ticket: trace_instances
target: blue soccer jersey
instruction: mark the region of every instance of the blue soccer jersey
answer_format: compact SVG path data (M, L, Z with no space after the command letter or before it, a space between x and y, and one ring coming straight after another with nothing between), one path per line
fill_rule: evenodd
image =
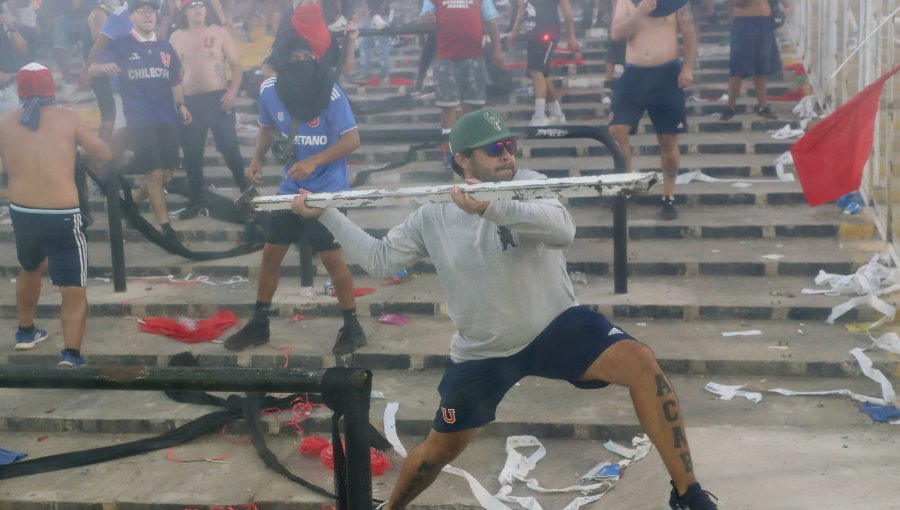
M330 104L313 121L298 124L295 135L293 148L295 161L301 161L334 145L343 134L357 128L356 122L345 94L336 82L332 91ZM305 180L294 180L287 177L287 172L292 164L284 165L283 178L278 190L278 194L297 194L301 188L313 192L332 192L349 190L349 185L346 158L342 158L318 167ZM275 127L286 137L290 131L291 117L275 90L276 76L263 82L260 90L259 109L259 124L264 127Z
M144 41L133 31L111 41L104 51L98 58L98 62L104 63L115 62L119 68L119 89L123 104L123 110L128 126L137 126L163 123L168 124L178 124L179 120L174 103L174 98L171 88L181 82L181 64L175 51L167 41Z

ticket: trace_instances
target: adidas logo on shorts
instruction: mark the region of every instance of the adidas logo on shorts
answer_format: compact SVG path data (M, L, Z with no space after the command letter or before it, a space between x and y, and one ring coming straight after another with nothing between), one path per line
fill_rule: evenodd
M624 334L624 332L619 329L615 327L614 327L610 329L607 336L612 336L618 334Z

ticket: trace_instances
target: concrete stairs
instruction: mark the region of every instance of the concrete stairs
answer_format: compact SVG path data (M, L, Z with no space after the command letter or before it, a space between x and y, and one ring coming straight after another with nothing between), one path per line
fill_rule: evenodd
M855 309L830 326L823 319L848 297L802 295L819 270L850 275L882 249L867 211L848 217L831 205L809 208L797 182L775 182L773 160L792 144L772 139L767 132L795 122L790 103L772 103L781 121L766 122L751 114L754 92L747 89L739 100L737 117L727 124L710 117L723 103L688 99L689 132L682 136L682 172L699 171L728 182L693 182L678 187L678 220L659 222L656 195L632 197L628 206L629 293L613 293L612 217L607 200L574 200L568 203L578 226L576 241L565 250L579 302L605 313L619 326L651 346L680 394L698 476L727 509L896 508L900 495L892 474L898 469L896 427L873 424L852 399L831 396L786 397L767 392L759 405L742 399L725 402L703 389L705 383L748 384L747 389L848 390L880 398L878 385L864 376L848 351L872 343L866 333L850 333L846 327L880 317L869 307ZM287 255L273 309L271 343L235 354L216 343L185 344L139 331L136 319L149 316L205 318L221 310L233 310L243 322L249 317L254 303L260 253L197 263L164 252L126 225L127 293L113 293L105 205L98 193L93 201L95 223L89 229L91 269L88 293L90 308L84 352L90 365L167 365L173 355L189 349L203 366L316 369L352 365L374 370L374 389L384 394L372 400L371 420L380 426L387 401L399 401L398 430L407 449L427 433L438 402L437 388L453 327L431 262L418 263L402 283L391 285L352 266L355 286L375 291L358 299L358 309L369 343L351 356L335 357L329 351L342 319L335 298L320 295L313 299L300 295L298 256ZM220 434L205 436L173 449L172 455L197 462L174 463L163 450L87 467L0 481L0 510L187 510L255 504L259 510L320 510L330 502L266 469L247 443L239 421ZM599 461L617 459L601 447L608 438L625 444L640 430L626 390L615 387L588 392L558 382L527 378L510 391L498 414L454 465L467 470L492 493L498 489L496 478L503 465L505 436L533 433L549 452L533 473L545 487L568 486ZM31 458L134 440L166 432L215 408L173 402L160 393L0 389L0 447L27 452ZM601 90L606 41L589 36L583 39L585 64L554 69L569 124L604 125L607 113ZM520 144L519 165L559 177L613 172L612 160L603 146L584 140L525 141ZM669 479L657 454L653 454L628 469L614 490L588 508L623 509L664 508ZM59 295L45 279L37 321L52 337L31 351L0 350L0 363L54 365L60 348ZM725 90L727 59L719 50L728 29L701 24L701 53L692 96L718 98ZM292 472L330 490L331 474L318 459L299 455L297 433L271 416L266 418L269 446ZM408 166L371 176L366 188L455 182L437 147L419 152ZM435 129L440 116L427 89L400 110L356 116L362 129ZM243 227L208 218L172 222L184 244L195 250L226 250L244 239ZM0 331L16 327L14 279L18 271L11 226L0 224ZM415 504L416 508L480 509L463 480L443 473ZM410 144L365 145L351 156L350 173L403 158ZM408 207L350 211L350 217L374 235L382 235L406 216ZM654 130L645 119L633 142L637 171L660 170ZM516 127L528 124L532 96L526 91L492 103ZM229 171L211 145L206 152L206 181L228 196L236 196ZM407 89L348 85L344 89L363 111ZM240 149L248 161L255 140L253 102L240 98ZM396 48L391 68L397 76L413 76L417 59L415 47ZM900 357L875 349L866 352L891 381L900 380ZM393 468L373 480L376 498L386 498L398 473L399 455L392 454ZM330 412L318 407L303 425L305 433L327 436ZM543 508L562 509L575 495L538 495ZM777 96L793 87L788 75L771 79L769 93ZM377 322L384 313L403 313L412 319L403 327ZM263 193L274 193L280 169L269 164ZM524 61L524 44L507 53L507 62ZM329 277L316 258L316 290ZM169 194L170 211L185 205L184 197ZM529 86L522 71L513 71L518 90ZM725 337L722 332L755 330L761 335ZM218 286L196 282L201 274ZM222 456L224 464L202 460ZM534 494L520 486L515 494Z

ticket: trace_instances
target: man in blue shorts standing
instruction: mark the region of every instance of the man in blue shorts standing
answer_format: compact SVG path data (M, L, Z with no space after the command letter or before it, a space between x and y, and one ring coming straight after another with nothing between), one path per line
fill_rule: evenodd
M740 92L743 79L752 76L757 100L756 112L759 117L769 120L777 120L777 116L771 112L767 102L767 75L781 71L782 67L775 35L775 27L770 0L734 0L732 14L731 46L729 67L730 75L728 86L728 106L720 117L720 121L728 122L735 116L735 105Z
M129 33L110 42L88 70L93 77L102 74L118 76L125 117L128 125L128 136L134 153L132 168L145 174L143 187L164 236L171 242L178 242L176 234L169 222L164 186L170 179L179 162L180 131L179 122L190 125L191 115L184 103L181 62L169 42L158 40L154 31L160 6L158 0L136 0L128 5L133 28Z
M327 67L315 59L306 41L296 35L287 61L277 66L277 75L262 83L259 102L259 130L254 154L246 172L253 183L261 184L263 158L272 146L277 134L288 140L289 161L284 163L278 195L296 195L301 188L315 192L347 191L349 187L346 157L360 146L358 128L345 93L334 80ZM319 222L307 220L288 211L280 211L273 214L269 222L260 270L253 318L223 343L227 349L239 351L251 346L266 344L269 340L269 315L272 301L279 282L281 264L290 246L305 236L313 253L318 253L332 281L344 321L332 350L335 355L348 355L366 344L366 336L357 318L352 276L343 258L341 247Z
M445 292L449 315L459 330L452 337L449 360L438 388L441 400L428 436L408 455L385 509L403 509L435 480L442 468L464 450L479 428L493 421L502 398L519 380L528 375L566 381L579 388L598 389L613 383L628 387L639 422L657 449L673 481L669 504L672 509L713 510L717 507L695 477L680 407L673 386L658 364L651 350L600 314L577 304L562 250L573 241L576 228L573 218L557 199L516 200L479 202L454 187L449 203L423 205L380 240L374 239L335 209L307 208L304 193L292 200L292 210L304 217L319 220L371 275L388 275L430 257ZM535 171L516 169L516 141L499 114L484 108L461 117L449 135L455 170L468 183L547 179Z
M661 220L673 220L677 218L675 206L675 188L680 160L680 153L677 134L686 131L686 119L684 91L693 81L692 71L696 56L697 37L690 5L686 0L618 0L613 19L611 34L613 40L627 40L625 71L616 83L611 105L612 115L609 130L623 152L628 172L632 170L632 150L628 138L629 134L636 134L640 119L646 110L654 127L661 150L661 164L663 175L663 191L660 216ZM678 58L678 41L680 33L683 44L683 63Z
M22 268L16 281L16 298L19 327L15 334L15 350L28 350L48 337L47 331L36 327L33 321L41 290L42 274L48 265L52 284L59 287L62 300L60 313L64 343L59 364L66 366L84 365L80 350L85 330L87 312L86 285L88 267L86 229L79 208L79 200L75 177L76 149L81 146L94 160L105 161L111 157L111 150L76 113L55 106L55 87L50 71L40 64L32 63L20 69L17 81L18 93L22 106L17 110L0 117L0 154L9 173L10 212L15 236L18 261Z

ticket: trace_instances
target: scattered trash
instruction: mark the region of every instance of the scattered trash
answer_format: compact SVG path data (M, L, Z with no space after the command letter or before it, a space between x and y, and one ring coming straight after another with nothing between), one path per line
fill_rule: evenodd
M860 410L869 415L875 422L882 423L889 422L895 424L900 424L900 408L892 406L886 406L867 403L860 404Z
M401 269L388 280L385 280L384 283L392 285L403 283L409 280L411 276L405 269Z
M10 464L26 457L27 457L27 453L15 451L7 450L0 447L0 465Z
M786 257L784 255L778 254L767 254L760 257L767 260L778 260L783 259Z
M768 130L768 134L774 139L779 140L783 140L793 138L798 138L804 135L804 129L796 129L792 128L790 124L787 124L781 128L777 130Z
M166 450L166 459L175 462L183 463L200 462L218 463L223 464L227 464L228 462L224 460L226 458L224 456L209 458L187 459L183 459L179 457L174 454L172 448Z
M41 442L49 438L49 436L47 435L42 435L44 436L39 436L36 440L36 442Z
M762 334L761 330L757 330L752 330L736 331L724 332L720 333L723 337L744 336L757 336Z
M603 447L609 451L625 458L617 462L623 468L642 459L648 455L653 445L646 434L632 438L632 443L633 449L622 446L610 440L603 444Z
M404 326L409 323L411 319L408 315L402 314L383 314L376 320L380 323L392 324L398 326Z
M291 318L292 322L299 322L307 319L304 315L300 314L296 314Z
M300 291L300 298L307 300L315 300L318 298L318 294L316 292L314 287L310 286L301 286Z
M578 283L583 285L587 285L589 283L587 275L585 273L577 271L569 272L569 276L572 283Z
M759 403L762 399L762 394L757 392L753 392L742 390L747 385L724 385L713 382L709 382L703 388L712 393L719 395L721 400L731 400L735 397L743 397L755 403Z
M878 296L891 293L900 290L900 284L896 284L895 269L888 267L892 260L889 254L875 255L867 264L860 267L853 275L839 275L827 273L821 269L815 279L816 285L828 285L831 289L803 289L802 294L824 294L833 296L851 294L855 294L859 296L832 308L832 312L826 320L827 324L833 324L835 320L850 310L864 304L868 304L882 314L882 318L870 325L866 329L873 329L887 322L893 321L896 313L896 307L882 300Z
M617 463L612 463L608 461L603 461L593 467L578 480L581 481L604 481L602 480L616 481L621 477L621 466Z

